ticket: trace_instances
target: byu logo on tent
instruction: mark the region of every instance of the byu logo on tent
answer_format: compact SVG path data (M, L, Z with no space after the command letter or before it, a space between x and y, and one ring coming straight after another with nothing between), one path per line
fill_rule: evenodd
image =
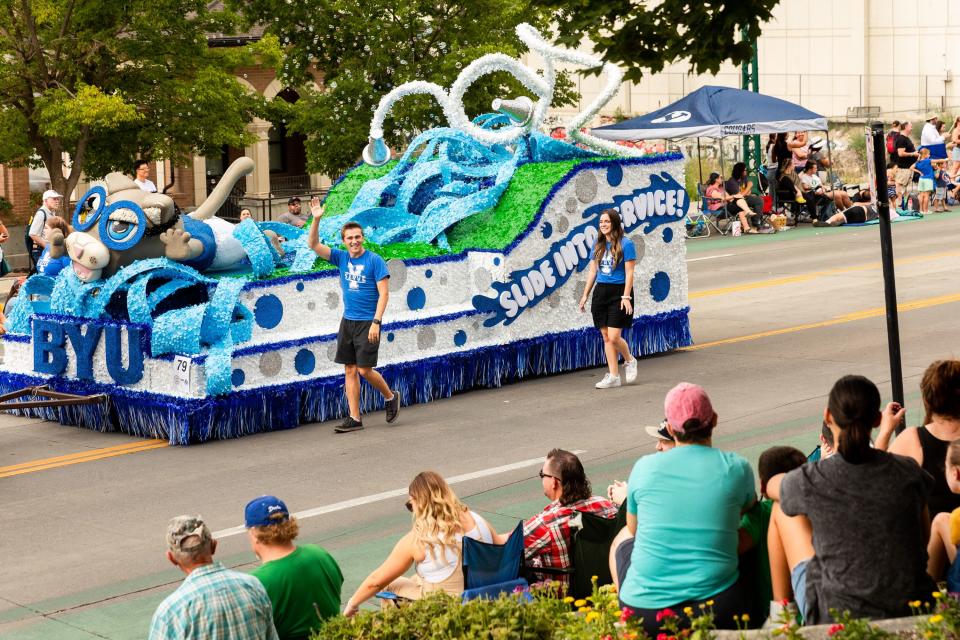
M685 122L691 118L691 113L688 111L679 110L675 111L672 111L661 117L650 121L653 123L674 123Z
M365 282L365 278L362 274L365 265L357 265L348 262L348 273L344 274L345 279L350 282L349 287L351 289L359 289L359 283Z

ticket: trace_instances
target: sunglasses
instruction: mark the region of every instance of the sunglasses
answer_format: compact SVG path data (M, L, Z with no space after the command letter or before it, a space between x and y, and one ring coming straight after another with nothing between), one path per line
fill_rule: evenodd
M407 500L404 505L407 510L412 513L413 511L413 505L411 500Z
M540 479L547 478L560 479L556 477L556 476L544 473L541 469L538 474L540 478Z

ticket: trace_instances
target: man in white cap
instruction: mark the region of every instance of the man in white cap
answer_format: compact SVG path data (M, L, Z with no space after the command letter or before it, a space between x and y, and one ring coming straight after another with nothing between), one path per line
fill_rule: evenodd
M942 143L943 139L942 135L938 133L936 128L938 117L935 112L928 112L925 117L925 123L922 128L921 135L920 146L925 146Z
M35 266L40 255L47 244L45 236L45 227L47 220L50 216L56 216L60 208L62 196L54 190L48 189L42 195L42 204L35 213L26 233L25 242L30 261L30 270L32 274L35 270Z

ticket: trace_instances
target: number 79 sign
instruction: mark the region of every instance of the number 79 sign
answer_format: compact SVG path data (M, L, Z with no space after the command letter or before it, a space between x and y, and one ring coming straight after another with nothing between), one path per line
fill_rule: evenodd
M181 355L176 355L174 361L176 386L179 391L186 395L190 393L191 383L191 377L192 363L189 357Z

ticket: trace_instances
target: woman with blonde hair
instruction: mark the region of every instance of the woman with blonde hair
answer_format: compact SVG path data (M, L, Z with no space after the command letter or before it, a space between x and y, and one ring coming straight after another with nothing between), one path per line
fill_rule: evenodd
M462 539L468 537L487 543L502 543L507 536L500 536L487 521L464 505L441 476L434 471L423 471L415 477L408 488L409 498L405 506L413 515L413 528L398 541L386 560L365 579L347 602L343 612L348 617L357 614L360 605L384 589L406 599L419 599L431 592L442 591L458 597L464 591L464 578L461 565ZM411 579L403 576L411 565L415 566L415 574Z

